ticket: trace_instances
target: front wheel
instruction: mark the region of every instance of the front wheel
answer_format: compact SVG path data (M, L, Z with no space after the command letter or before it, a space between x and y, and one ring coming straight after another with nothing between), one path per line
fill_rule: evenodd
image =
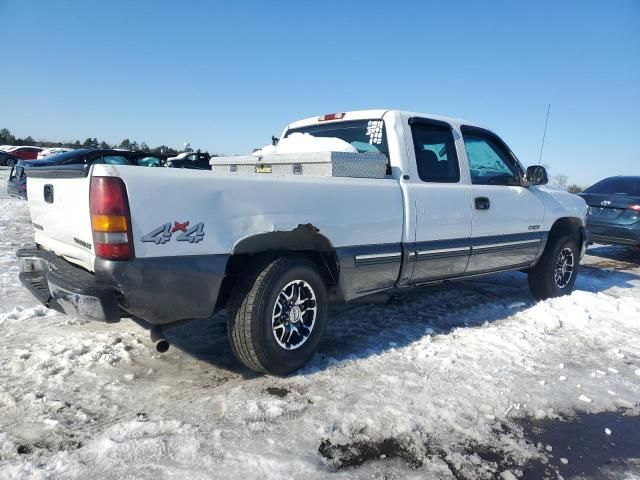
M580 255L578 243L574 237L566 235L558 238L547 245L537 264L528 271L528 281L531 292L538 299L542 300L569 294L572 292L578 272Z
M227 329L232 350L241 363L255 371L279 375L285 375L304 366L314 354L324 335L327 316L327 291L326 286L315 265L304 258L292 257L281 257L270 262L263 268L259 268L248 274L241 281L233 296Z

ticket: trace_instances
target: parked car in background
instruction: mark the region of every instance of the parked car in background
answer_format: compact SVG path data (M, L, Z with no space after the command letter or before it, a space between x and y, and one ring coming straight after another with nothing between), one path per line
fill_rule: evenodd
M13 166L20 160L20 158L9 152L4 151L0 151L0 165L12 167Z
M37 159L41 159L54 155L71 151L73 151L74 150L70 148L58 147L54 147L50 148L46 148L39 152L37 156Z
M631 246L640 246L640 176L617 176L604 179L579 194L587 203L589 207L588 214L588 222L589 238L591 242Z
M24 160L32 160L37 159L38 153L44 149L39 147L27 146L14 146L6 151Z
M30 170L44 167L59 168L69 165L84 165L89 166L93 164L128 165L159 167L164 166L164 159L160 156L151 155L147 153L118 150L84 149L78 149L62 153L38 160L19 160L12 170L9 177L7 187L8 194L14 197L27 199L27 175Z
M175 168L202 169L211 169L211 165L209 163L211 157L208 152L203 152L197 151L195 152L185 152L180 154L175 157L171 157L167 159L167 166Z

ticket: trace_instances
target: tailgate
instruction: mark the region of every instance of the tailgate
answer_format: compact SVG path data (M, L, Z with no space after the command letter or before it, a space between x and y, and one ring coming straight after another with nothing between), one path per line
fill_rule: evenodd
M63 257L69 261L93 272L94 260L89 200L90 182L89 167L85 165L66 165L64 166L31 168L27 170L27 189L29 209L35 232L35 242L43 248Z

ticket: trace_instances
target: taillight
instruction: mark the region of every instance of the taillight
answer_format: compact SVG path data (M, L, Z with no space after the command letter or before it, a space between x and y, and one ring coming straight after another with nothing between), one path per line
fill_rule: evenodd
M634 204L636 205L630 205L626 208L637 212L640 212L640 205Z
M323 121L338 120L344 118L345 114L344 112L340 112L342 113L337 113L327 114L323 115L318 118L318 121Z
M94 249L96 256L104 259L115 260L124 260L134 258L134 253L129 208L125 183L118 177L101 177L97 176L91 178L90 197L91 225L92 225Z

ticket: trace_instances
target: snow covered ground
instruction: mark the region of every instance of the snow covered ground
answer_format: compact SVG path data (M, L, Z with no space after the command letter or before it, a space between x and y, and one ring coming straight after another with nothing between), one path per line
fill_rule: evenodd
M174 346L165 355L152 352L146 331L130 319L111 326L66 317L41 307L19 283L14 251L33 239L26 203L6 196L7 169L0 170L0 478L190 478L299 478L310 479L341 478L515 478L529 475L535 464L550 478L558 478L563 468L582 462L578 456L554 457L553 446L528 442L523 425L584 413L611 411L637 416L640 412L640 254L615 247L597 247L587 256L573 295L538 303L530 296L524 274L514 273L415 290L378 304L335 307L331 314L332 323L320 352L306 369L287 378L257 376L242 368L233 358L226 342L223 315L176 329L168 336ZM628 457L587 475L594 478L640 478L640 461ZM601 435L616 441L616 425L608 425Z

